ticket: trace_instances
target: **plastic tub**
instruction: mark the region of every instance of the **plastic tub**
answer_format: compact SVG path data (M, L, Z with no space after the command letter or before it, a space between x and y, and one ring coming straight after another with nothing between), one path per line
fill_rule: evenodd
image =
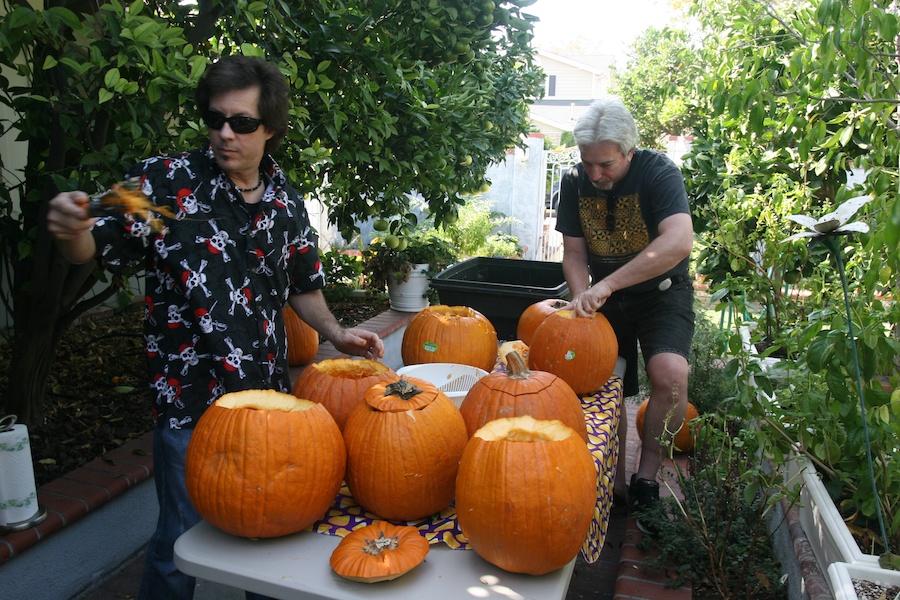
M451 363L427 363L425 364L411 365L402 367L396 371L398 375L405 375L425 380L433 384L450 398L457 407L461 406L469 390L479 379L488 374L484 370L473 366Z

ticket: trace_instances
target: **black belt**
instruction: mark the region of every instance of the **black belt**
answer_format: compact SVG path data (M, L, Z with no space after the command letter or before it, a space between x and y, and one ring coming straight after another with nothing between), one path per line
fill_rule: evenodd
M644 293L652 291L665 291L678 284L690 279L689 274L681 273L647 281L635 285L618 291L617 294L623 294Z

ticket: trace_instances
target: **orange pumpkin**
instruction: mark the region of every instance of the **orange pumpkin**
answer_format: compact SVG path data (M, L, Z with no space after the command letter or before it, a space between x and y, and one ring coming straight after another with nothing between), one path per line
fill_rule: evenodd
M469 441L461 459L457 481L456 507L460 528L477 554L495 566L513 572L541 575L562 567L577 555L590 530L597 494L597 473L592 456L586 445L574 431L559 421L536 420L528 416L493 420L480 429Z
M339 429L326 409L321 405L271 390L246 390L224 395L214 402L197 422L188 447L185 466L187 489L191 502L200 515L213 525L230 534L252 538L276 537L301 531L325 515L340 488L346 465L345 446Z
M297 314L289 305L285 305L282 310L286 332L288 352L288 362L290 366L299 366L306 365L313 361L318 354L319 344L319 333L300 318Z
M501 343L498 354L500 363L505 367L508 367L507 355L512 352L518 353L527 366L529 351L528 346L521 340L512 340Z
M604 315L596 313L591 317L576 317L573 310L559 310L549 314L535 332L530 345L529 364L531 368L553 373L568 383L578 395L583 395L595 392L608 381L614 370L618 355L618 343L614 330Z
M511 352L506 355L509 365L507 371L495 371L478 380L469 391L460 409L469 437L489 421L500 418L528 415L536 419L550 420L557 419L576 431L586 443L588 438L583 410L579 398L568 384L553 374L546 372L528 370L519 353Z
M694 447L696 425L691 425L691 421L699 417L699 414L696 408L692 403L688 402L684 422L680 428L673 441L673 445L676 450L682 452L687 453L692 451ZM643 435L645 415L649 401L648 399L642 402L637 411L635 417L635 427L640 438L643 439Z
M550 298L532 304L525 309L519 318L517 326L517 338L523 341L525 344L530 345L532 337L537 328L544 320L548 316L557 310L561 309L568 304L568 301L554 298Z
M344 428L347 456L346 482L352 495L361 506L383 518L393 520L411 520L428 516L446 508L452 502L459 460L467 440L465 424L459 411L449 398L432 384L422 379L402 377L396 380L376 383L364 395L364 400L351 411Z
M361 401L366 390L377 382L396 378L397 374L387 366L376 361L364 359L337 358L339 359L326 359L310 365L301 372L293 385L292 392L296 397L308 399L321 404L329 411L342 431L350 411Z
M353 531L342 539L331 555L330 564L333 570L340 576L353 581L365 583L373 583L395 579L419 565L424 559L430 548L429 542L423 537L415 527L398 525L382 521L376 521L369 525Z
M404 333L401 348L401 354L404 365L409 365L429 363L450 363L470 365L488 371L492 370L496 361L498 348L498 338L495 328L485 316L476 310L463 306L435 305L422 309L408 325Z

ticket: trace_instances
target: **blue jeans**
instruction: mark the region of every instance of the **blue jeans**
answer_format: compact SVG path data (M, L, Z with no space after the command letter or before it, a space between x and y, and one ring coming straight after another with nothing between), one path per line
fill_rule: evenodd
M159 508L159 516L156 530L148 543L140 588L138 595L138 600L192 600L196 579L178 571L174 563L174 544L178 537L201 520L191 503L186 490L185 467L185 457L193 429L174 430L163 426L154 430L153 451L154 475ZM268 598L246 591L246 599L251 600Z

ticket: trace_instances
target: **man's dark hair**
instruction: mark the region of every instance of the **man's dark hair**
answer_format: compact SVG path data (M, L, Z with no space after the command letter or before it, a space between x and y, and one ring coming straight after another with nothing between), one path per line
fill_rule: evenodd
M264 125L276 134L266 142L266 152L271 153L276 150L285 136L288 127L289 89L286 79L276 66L260 58L240 55L231 55L222 58L210 65L201 77L196 92L196 105L202 116L208 109L212 97L233 91L256 87L260 90L258 108L260 117Z

